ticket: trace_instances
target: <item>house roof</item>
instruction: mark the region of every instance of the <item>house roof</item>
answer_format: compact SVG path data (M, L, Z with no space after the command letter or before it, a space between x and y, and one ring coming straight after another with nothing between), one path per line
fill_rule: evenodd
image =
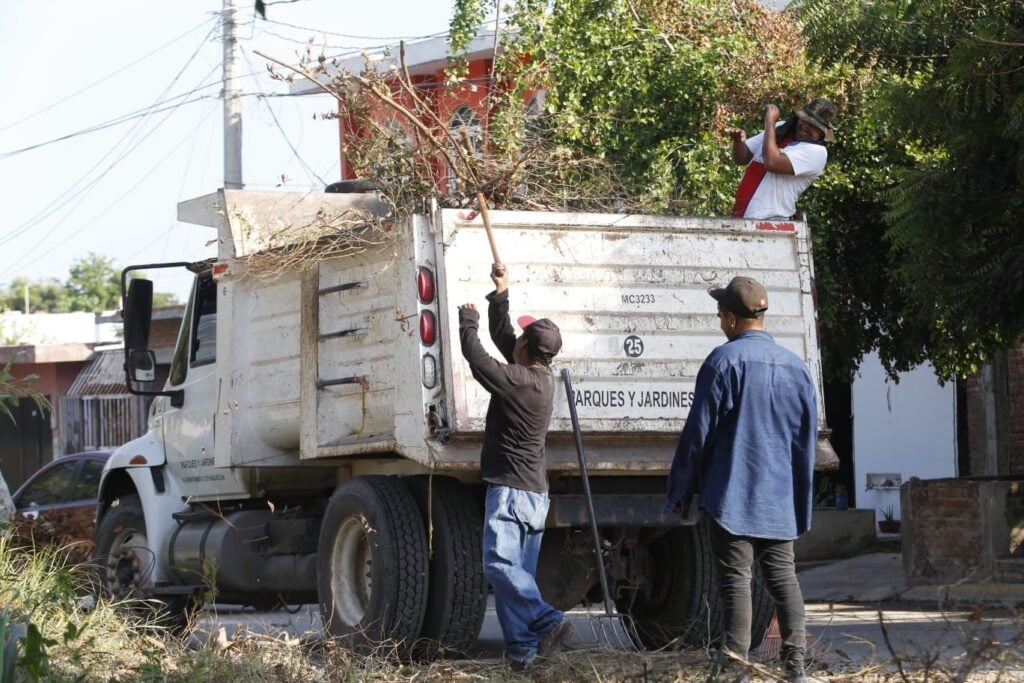
M5 346L0 348L0 364L11 362L19 364L31 364L77 362L90 360L94 355L94 344L71 343L67 344L48 344Z
M159 320L180 319L184 316L185 304L176 304L158 308L156 308L152 311L151 320ZM122 312L118 310L104 313L96 314L96 323L115 323L119 324L123 323Z
M65 396L88 396L126 394L127 390L125 382L124 359L124 352L120 349L99 351L89 365L82 369L74 381L64 393Z
M448 33L406 44L406 65L411 75L431 75L448 64ZM342 72L361 73L365 71L367 63L373 64L381 72L400 65L400 56L399 44L382 50L341 56L336 66L331 66L328 59L328 74L333 77ZM495 44L495 29L481 28L467 49L467 59L488 58L493 55ZM298 79L290 85L290 92L297 95L322 93L321 89L307 80Z

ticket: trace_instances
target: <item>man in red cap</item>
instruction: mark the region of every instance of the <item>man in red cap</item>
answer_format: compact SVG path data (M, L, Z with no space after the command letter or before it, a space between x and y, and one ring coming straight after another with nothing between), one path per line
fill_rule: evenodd
M525 671L538 655L552 655L571 639L574 629L563 613L545 602L534 579L549 502L544 446L552 411L554 387L549 363L562 347L561 333L553 321L523 316L517 320L524 333L517 337L509 317L507 270L503 264L493 264L491 274L496 290L487 295L490 337L508 364L493 359L483 348L478 337L479 316L473 303L459 306L461 348L475 378L490 394L481 457L481 475L487 487L483 546L485 575L494 590L497 616L502 629L509 663L515 671Z
M732 158L735 163L747 166L736 193L732 216L737 218L760 219L788 218L795 214L797 199L824 170L828 156L825 144L834 141L832 122L836 113L836 107L826 99L816 98L783 123L779 123L780 111L773 103L766 105L764 111L764 130L748 140L742 129L730 129L726 131L732 141Z
M752 614L751 582L753 562L760 563L769 591L776 602L782 640L781 652L787 681L805 683L805 609L795 571L793 540L811 528L813 466L818 423L815 385L802 358L780 345L764 330L764 314L768 307L768 293L753 277L734 277L726 287L708 291L717 302L720 327L728 341L711 352L698 371L692 405L681 433L669 475L666 511L684 512L695 493L706 517L717 570L724 625L718 659L727 672L712 678L716 681L744 682L749 679L742 665L734 665L732 657L744 662L749 654Z

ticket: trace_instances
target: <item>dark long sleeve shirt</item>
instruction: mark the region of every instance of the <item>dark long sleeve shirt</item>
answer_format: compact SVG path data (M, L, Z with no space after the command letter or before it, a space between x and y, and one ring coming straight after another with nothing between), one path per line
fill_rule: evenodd
M783 540L794 539L811 528L812 480L817 429L817 406L814 383L802 359L776 343L767 332L750 329L715 349L706 359L698 373L692 406L681 434L669 476L666 513L680 502L685 510L693 493L699 493L701 508L734 535Z
M488 316L491 339L508 362L504 364L490 356L484 349L478 337L479 316L476 311L460 309L460 338L462 353L469 363L473 376L491 395L486 417L484 441L481 453L481 473L483 480L489 483L538 492L546 492L548 488L544 446L552 411L554 388L549 368L514 365L513 357L516 335L508 314L508 292L488 294Z

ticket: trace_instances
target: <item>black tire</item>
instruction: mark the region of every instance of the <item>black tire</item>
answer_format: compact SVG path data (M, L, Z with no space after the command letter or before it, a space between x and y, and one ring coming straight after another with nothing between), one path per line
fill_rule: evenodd
M750 653L754 652L760 647L769 628L776 609L776 604L768 590L760 566L755 564L752 586L752 629L750 649Z
M423 522L411 493L397 478L373 475L353 478L339 486L328 502L319 537L317 565L318 594L325 625L330 635L341 640L346 647L364 652L386 645L401 657L406 658L419 634L425 611L428 586L427 546Z
M403 479L413 495L424 520L432 516L432 556L429 561L429 590L425 617L414 656L424 659L432 659L440 655L455 656L465 655L478 636L486 611L487 585L483 570L482 554L483 512L469 488L452 477L422 475Z
M621 597L618 606L620 611L632 617L641 646L650 649L659 649L677 640L686 646L704 646L720 631L720 613L715 585L713 560L708 532L704 524L691 527L678 527L648 544L648 573L649 591Z
M140 496L133 494L120 497L115 504L106 509L97 526L92 564L96 572L99 589L105 596L121 602L134 615L141 618L147 623L179 631L189 626L195 613L201 605L200 595L178 595L155 598L153 594L153 565L155 558L149 546Z
M677 639L683 645L702 648L716 645L722 632L722 616L717 577L707 522L691 527L680 527L659 538L649 545L649 580L652 586L649 594L619 600L618 609L633 618L641 646L651 649L663 648ZM775 604L767 590L760 567L755 563L752 585L752 624L751 653L760 646L774 614Z

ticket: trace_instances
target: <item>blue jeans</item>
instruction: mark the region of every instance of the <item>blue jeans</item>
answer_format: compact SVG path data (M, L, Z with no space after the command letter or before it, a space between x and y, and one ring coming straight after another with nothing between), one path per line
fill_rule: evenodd
M521 662L530 662L536 655L538 643L553 631L565 616L543 600L535 579L537 565L549 502L547 493L537 493L505 486L489 485L487 490L483 545L484 574L494 591L497 616L503 633L507 656Z

